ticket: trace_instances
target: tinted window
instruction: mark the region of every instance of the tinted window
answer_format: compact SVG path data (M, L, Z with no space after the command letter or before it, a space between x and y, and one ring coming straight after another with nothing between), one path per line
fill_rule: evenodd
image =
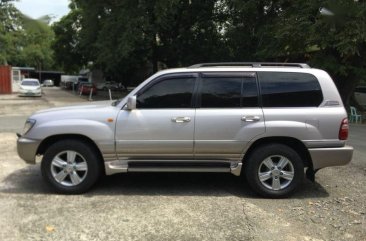
M250 107L254 107L258 106L257 95L257 87L255 78L244 77L236 76L228 77L230 76L220 77L216 77L213 76L209 77L202 77L201 98L201 108L227 108Z
M260 80L262 99L263 103L263 107L313 107L318 106L322 103L323 98L320 86L316 77L310 74L304 73L295 73L273 72L258 72L259 82Z
M137 108L190 108L191 106L193 91L195 83L195 78L192 77L188 78L179 78L175 77L170 79L165 79L156 83L152 86L145 90L137 96Z
M241 90L242 82L242 78L238 77L228 78L213 77L213 78L202 78L201 101L201 107L205 108L224 107L240 107Z
M241 106L244 107L258 107L258 92L256 80L255 78L247 78L247 77L243 79L242 93L242 97Z

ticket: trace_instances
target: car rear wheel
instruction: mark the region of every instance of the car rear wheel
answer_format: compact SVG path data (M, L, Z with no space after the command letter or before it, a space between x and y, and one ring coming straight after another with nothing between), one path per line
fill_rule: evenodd
M95 184L99 177L101 172L100 163L94 150L88 145L82 142L75 140L64 140L55 143L48 148L44 154L41 166L42 175L47 182L49 184L58 192L68 194L77 194L85 192L91 188Z
M286 145L278 144L268 144L257 148L251 153L250 157L246 160L245 167L245 175L248 182L252 189L260 195L265 197L276 198L284 197L290 194L299 186L303 179L304 173L304 166L301 158L296 151Z

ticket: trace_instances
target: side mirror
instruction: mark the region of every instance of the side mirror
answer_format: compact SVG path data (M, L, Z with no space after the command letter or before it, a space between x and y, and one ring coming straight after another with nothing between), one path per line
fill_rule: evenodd
M136 96L130 96L127 101L127 108L128 110L132 110L136 109Z

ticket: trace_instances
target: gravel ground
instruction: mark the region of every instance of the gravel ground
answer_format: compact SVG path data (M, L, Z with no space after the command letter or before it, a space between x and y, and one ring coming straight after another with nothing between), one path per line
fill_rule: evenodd
M290 198L274 200L258 198L240 178L227 174L120 174L103 178L93 190L83 195L55 195L42 180L38 164L34 166L26 165L16 154L16 137L9 125L0 125L0 240L292 240L366 240L366 125L351 125L350 144L355 147L354 159L348 166L328 168L318 171L315 184L305 179L300 190ZM37 99L29 99L19 106L20 100L13 96L0 96L0 121L16 120L37 109L81 102L79 98L56 88L45 90L45 96Z

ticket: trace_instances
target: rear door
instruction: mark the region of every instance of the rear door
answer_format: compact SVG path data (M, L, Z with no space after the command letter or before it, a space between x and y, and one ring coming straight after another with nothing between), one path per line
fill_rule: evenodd
M255 72L237 72L227 73L212 72L208 73L201 73L199 81L199 86L195 124L195 159L220 160L238 160L248 142L256 136L265 132L265 128L263 114L258 102L258 86Z

